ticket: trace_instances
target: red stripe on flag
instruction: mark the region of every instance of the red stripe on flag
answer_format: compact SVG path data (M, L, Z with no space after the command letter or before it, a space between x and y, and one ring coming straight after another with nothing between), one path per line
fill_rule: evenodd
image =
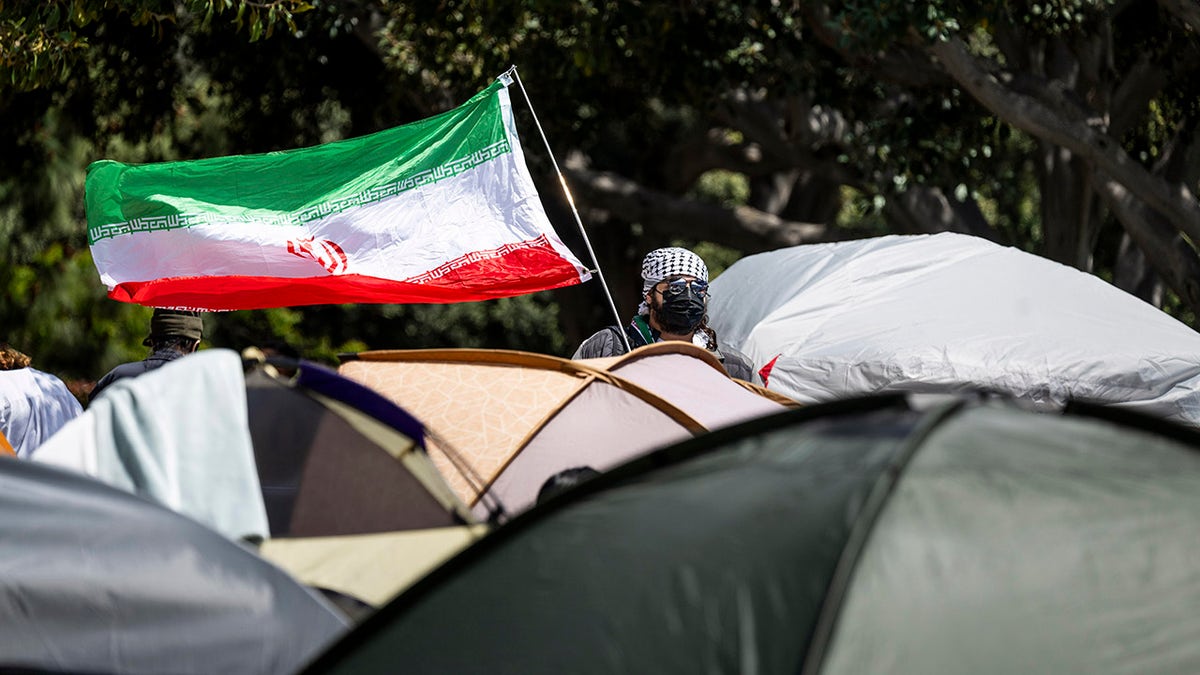
M151 281L121 283L109 292L109 297L120 301L157 307L183 307L197 310L220 311L323 304L369 303L447 303L486 300L525 294L581 283L577 268L548 246L518 248L496 256L472 261L467 257L458 260L452 269L439 268L440 273L435 279L424 275L422 283L404 282L352 274L299 278L286 278L259 276L201 276L165 278Z

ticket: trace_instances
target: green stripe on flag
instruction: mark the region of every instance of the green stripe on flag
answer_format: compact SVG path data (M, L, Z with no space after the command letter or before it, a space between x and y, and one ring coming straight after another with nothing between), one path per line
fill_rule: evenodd
M89 165L85 191L89 243L124 234L188 227L210 221L234 225L238 222L295 226L386 198L458 174L511 151L496 93L505 85L497 81L457 108L433 117L362 137L312 147L279 152L131 166L106 159Z

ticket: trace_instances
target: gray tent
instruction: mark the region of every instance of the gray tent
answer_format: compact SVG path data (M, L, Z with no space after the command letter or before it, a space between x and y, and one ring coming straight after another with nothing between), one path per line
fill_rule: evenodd
M711 433L628 464L524 515L458 556L349 634L307 670L312 673L976 673L1067 672L1105 673L1200 672L1200 534L1200 438L1191 431L1103 409L1074 408L1063 414L1033 413L1007 401L957 398L923 403L898 396L812 406Z
M1051 409L1069 400L1115 405L1200 427L1200 333L1153 306L1092 275L1021 250L963 234L946 232L933 235L900 235L791 247L744 257L714 280L709 315L721 340L750 356L768 388L805 404L890 392L996 391Z
M347 622L323 600L245 548L190 519L138 497L78 474L21 460L0 458L0 623L0 669L20 667L63 672L144 673L291 673L343 631Z

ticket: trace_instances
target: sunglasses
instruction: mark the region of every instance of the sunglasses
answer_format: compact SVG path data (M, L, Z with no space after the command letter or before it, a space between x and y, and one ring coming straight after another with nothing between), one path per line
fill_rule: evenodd
M683 294L690 285L694 293L700 296L704 296L708 293L709 283L700 280L675 279L661 282L655 286L656 290L665 297L674 297Z

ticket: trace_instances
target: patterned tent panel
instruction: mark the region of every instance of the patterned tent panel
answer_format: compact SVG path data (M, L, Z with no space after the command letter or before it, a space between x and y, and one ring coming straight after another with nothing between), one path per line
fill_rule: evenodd
M462 349L364 352L343 363L338 372L375 389L414 414L431 430L430 455L465 502L476 505L484 488L512 513L531 505L542 482L558 470L582 465L602 469L683 438L739 421L784 410L784 405L728 379L716 358L703 349L682 343L648 345L622 357L576 361L526 352ZM468 466L474 485L437 444L437 435L445 438Z
M582 384L581 379L571 374L555 371L490 364L435 361L350 361L341 365L339 372L380 392L415 415L455 450L464 453L472 471L484 481L492 479L511 458L531 429L578 390ZM427 441L429 455L458 495L472 504L479 494L433 438Z

